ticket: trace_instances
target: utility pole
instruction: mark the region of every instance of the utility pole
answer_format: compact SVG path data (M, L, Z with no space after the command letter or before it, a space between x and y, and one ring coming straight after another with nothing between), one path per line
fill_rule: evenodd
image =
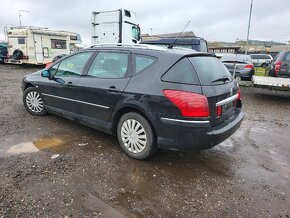
M31 11L23 10L19 10L19 20L20 28L22 26L21 21L21 16L22 16L21 12L26 12L27 13Z
M248 45L249 38L250 26L251 20L252 10L253 0L251 0L250 12L248 25L247 38L245 50L245 55L247 55Z

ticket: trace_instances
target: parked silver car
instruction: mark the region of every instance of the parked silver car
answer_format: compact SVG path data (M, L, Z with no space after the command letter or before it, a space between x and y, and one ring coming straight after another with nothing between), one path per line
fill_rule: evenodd
M251 79L254 74L255 69L251 58L250 55L236 54L226 54L222 56L221 60L233 76L234 68L236 68L235 74L235 77L239 77L243 80L244 79Z
M271 55L267 54L252 54L250 55L253 63L255 67L265 67L269 66L272 62L273 61L273 57Z

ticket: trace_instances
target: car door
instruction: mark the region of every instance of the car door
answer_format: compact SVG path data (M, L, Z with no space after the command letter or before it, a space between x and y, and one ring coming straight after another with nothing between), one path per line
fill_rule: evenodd
M105 126L114 108L118 102L121 95L130 80L131 70L131 56L129 52L109 51L99 51L96 56L87 72L87 74L81 77L76 88L76 102L78 113L80 114L88 121L99 124L99 126Z
M76 113L75 96L75 86L79 79L87 63L93 52L82 52L69 57L54 65L48 70L50 74L50 78L42 78L39 84L39 88L44 98L45 103L47 107L51 109L64 111L69 112Z
M284 56L282 60L281 66L280 69L279 76L284 77L290 77L290 52L287 52Z

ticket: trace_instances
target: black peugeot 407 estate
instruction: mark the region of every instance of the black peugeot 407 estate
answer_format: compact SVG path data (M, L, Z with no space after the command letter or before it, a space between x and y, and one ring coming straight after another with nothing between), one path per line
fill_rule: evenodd
M139 159L144 159L152 155L158 148L185 151L205 149L213 147L226 139L238 129L245 114L241 111L241 103L238 85L224 65L216 57L211 54L182 49L167 49L146 45L98 45L75 53L58 60L44 70L25 76L22 86L23 92L23 101L26 108L32 115L44 115L48 113L54 113L79 122L108 133L116 135L123 151L132 158Z

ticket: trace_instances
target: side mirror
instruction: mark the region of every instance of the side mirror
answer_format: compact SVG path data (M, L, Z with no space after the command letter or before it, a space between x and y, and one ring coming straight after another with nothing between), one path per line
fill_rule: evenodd
M44 70L41 72L41 76L44 77L49 78L50 76L50 74L48 70Z

